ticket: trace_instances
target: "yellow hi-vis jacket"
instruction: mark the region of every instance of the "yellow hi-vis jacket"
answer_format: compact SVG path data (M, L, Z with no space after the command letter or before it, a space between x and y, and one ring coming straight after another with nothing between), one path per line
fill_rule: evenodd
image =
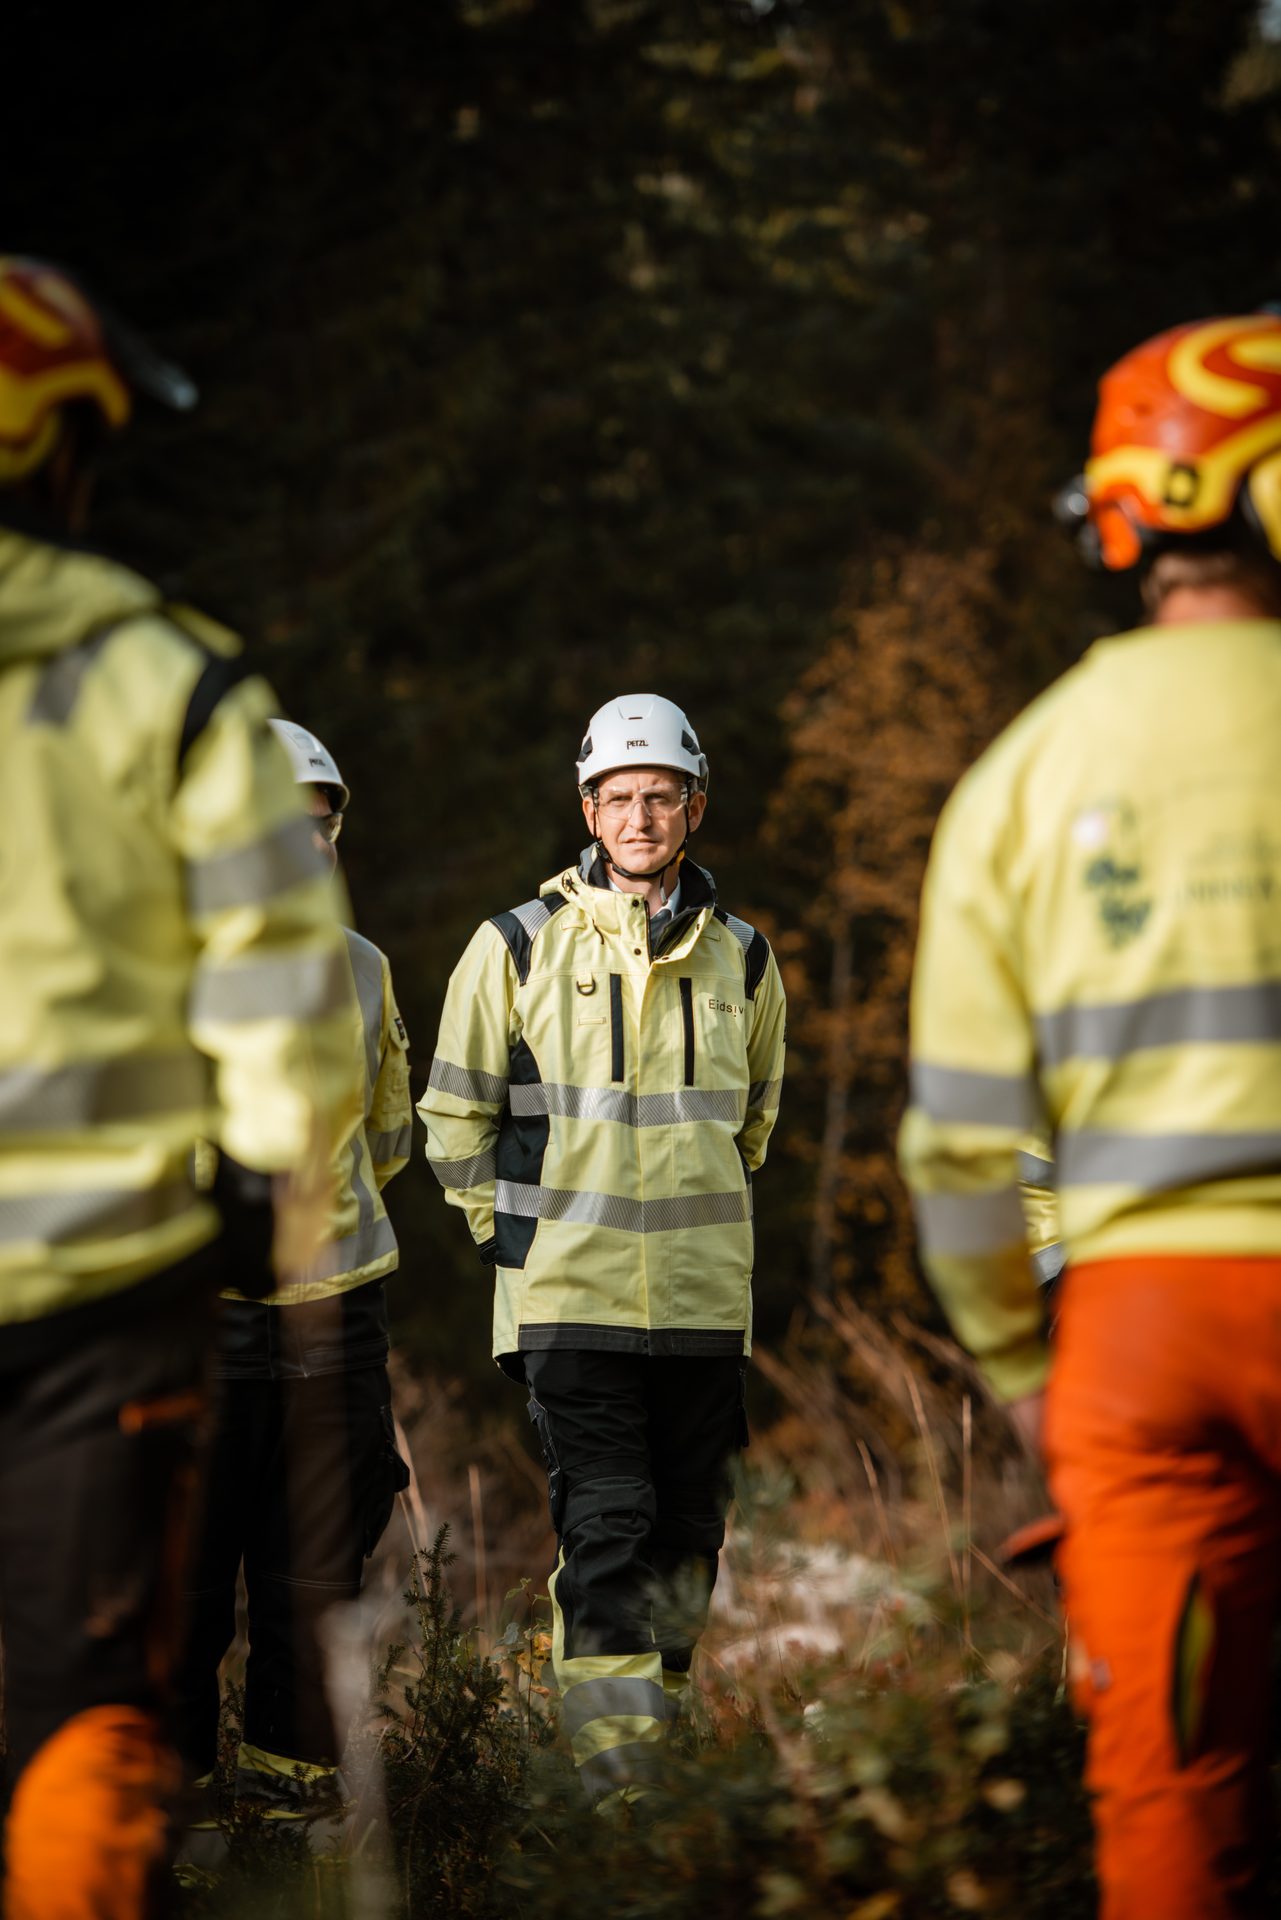
M276 703L262 679L245 677L232 637L190 612L166 606L151 585L110 561L0 529L0 759L5 777L0 823L0 1324L35 1319L125 1287L194 1252L218 1230L213 1206L194 1192L187 1165L197 1137L214 1138L243 1165L266 1173L299 1167L318 1141L344 1139L359 1118L350 1068L350 975L332 894L285 758L265 722Z
M349 1035L352 1065L360 1084L361 1120L335 1155L334 1176L337 1197L326 1246L305 1275L285 1282L270 1295L271 1306L286 1306L348 1292L395 1269L398 1263L398 1242L382 1196L383 1188L408 1162L411 1144L412 1116L408 1063L408 1037L394 998L389 960L378 947L354 930L344 929L353 990Z
M490 920L475 933L449 983L427 1094L418 1107L428 1129L427 1156L451 1203L462 1208L483 1256L497 1264L493 1353L516 1376L520 1351L561 1347L655 1354L740 1355L750 1350L752 1242L751 1174L761 1166L777 1113L784 1058L785 999L777 965L762 934L718 908L710 876L686 859L677 913L652 950L647 908L640 896L615 892L589 849L580 864L545 883L539 899Z
M1018 1153L1029 1132L1051 1138L1066 1262L1139 1254L1281 1254L1281 778L1281 622L1156 626L1100 642L1006 731L961 782L941 817L926 880L912 1001L912 1102L901 1131L901 1166L914 1191L923 1258L957 1330L1007 1398L1037 1388L1047 1372L1040 1300L1027 1256L1017 1185Z

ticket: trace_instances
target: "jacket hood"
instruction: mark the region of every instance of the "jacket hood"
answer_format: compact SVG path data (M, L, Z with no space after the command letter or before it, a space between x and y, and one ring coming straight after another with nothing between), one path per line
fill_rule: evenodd
M628 897L611 887L606 866L594 842L582 851L577 865L549 878L540 888L540 894L559 893L570 903L579 907L588 920L612 930L619 926L619 904ZM681 902L672 930L685 927L702 912L715 909L717 898L714 878L686 855L680 865Z
M158 589L130 570L102 556L75 547L55 545L0 524L0 665L48 657L80 643L90 634L115 622L160 608L163 603Z

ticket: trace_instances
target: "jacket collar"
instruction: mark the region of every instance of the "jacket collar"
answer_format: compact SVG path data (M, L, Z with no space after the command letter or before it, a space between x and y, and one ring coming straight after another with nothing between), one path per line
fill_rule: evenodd
M625 902L634 897L618 892L610 886L607 869L595 842L581 853L577 865L544 882L541 893L560 892L568 902L579 907L587 920L602 932L620 932ZM699 927L716 906L716 888L711 874L686 856L680 867L680 909L660 932L658 952L666 954Z

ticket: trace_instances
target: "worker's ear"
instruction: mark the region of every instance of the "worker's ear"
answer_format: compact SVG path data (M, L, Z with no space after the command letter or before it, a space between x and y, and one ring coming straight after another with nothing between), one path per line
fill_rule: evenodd
M691 795L688 805L688 822L690 834L698 830L705 812L707 803L707 797L705 793L698 791Z

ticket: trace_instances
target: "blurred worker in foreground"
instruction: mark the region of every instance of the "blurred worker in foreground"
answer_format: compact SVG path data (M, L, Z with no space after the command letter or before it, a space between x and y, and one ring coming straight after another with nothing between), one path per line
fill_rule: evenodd
M128 421L138 393L184 408L195 396L184 377L93 308L66 274L31 261L0 259L0 749L6 796L0 835L0 1540L9 1768L18 1777L7 1828L7 1920L135 1920L163 1877L172 1758L161 1726L174 1634L180 1512L190 1504L215 1280L219 1210L193 1189L187 1166L197 1137L217 1137L227 1154L218 1192L231 1242L265 1263L273 1232L272 1180L314 1161L347 1100L348 969L324 871L285 759L266 722L275 702L263 680L248 676L235 639L122 567L67 541L84 527L99 440ZM315 1248L288 1208L275 1221L282 1259L292 1263Z
M1269 1777L1270 1638L1281 1600L1281 567L1281 319L1259 313L1177 328L1133 352L1102 380L1091 459L1069 502L1105 566L1137 569L1149 625L1099 644L1005 733L957 788L941 819L926 883L913 1000L913 1098L900 1141L928 1268L954 1322L1031 1440L1039 1434L1048 1358L1017 1192L1017 1153L1027 1131L1051 1131L1067 1269L1060 1296L1044 1447L1067 1532L1061 1556L1077 1700L1090 1718L1089 1758L1104 1919L1204 1920L1263 1913L1262 1867L1274 1826Z
M746 1439L742 1381L751 1338L752 1184L776 1119L783 1066L785 1001L777 966L762 934L719 908L712 877L685 857L706 808L707 763L688 720L670 701L644 694L609 702L591 720L576 766L583 811L594 840L576 865L545 883L538 899L496 916L477 931L450 982L422 1115L428 1126L428 1157L451 1202L464 1210L483 1261L495 1266L494 1353L505 1372L528 1383L561 1554L553 1579L554 1663L575 1758L588 1791L605 1799L640 1793L668 1724L679 1710L722 1546L731 1460Z
M409 1159L412 1123L406 1033L395 1004L388 961L375 945L348 928L345 945L354 988L347 1033L349 1078L357 1091L359 1120L339 1149L335 1171L338 1202L322 1257L262 1301L263 1278L224 1268L214 1372L217 1381L216 1428L208 1467L205 1518L189 1582L187 1648L179 1670L180 1744L191 1778L206 1784L216 1759L219 1709L218 1667L235 1634L237 1573L243 1563L249 1617L243 1736L235 1790L275 1821L314 1817L328 1785L334 1785L341 1739L329 1707L321 1632L324 1612L360 1592L364 1560L375 1548L409 1475L396 1450L390 1402L385 1276L398 1265L397 1242L381 1191ZM272 720L312 814L314 835L331 872L349 792L330 753L305 727Z

